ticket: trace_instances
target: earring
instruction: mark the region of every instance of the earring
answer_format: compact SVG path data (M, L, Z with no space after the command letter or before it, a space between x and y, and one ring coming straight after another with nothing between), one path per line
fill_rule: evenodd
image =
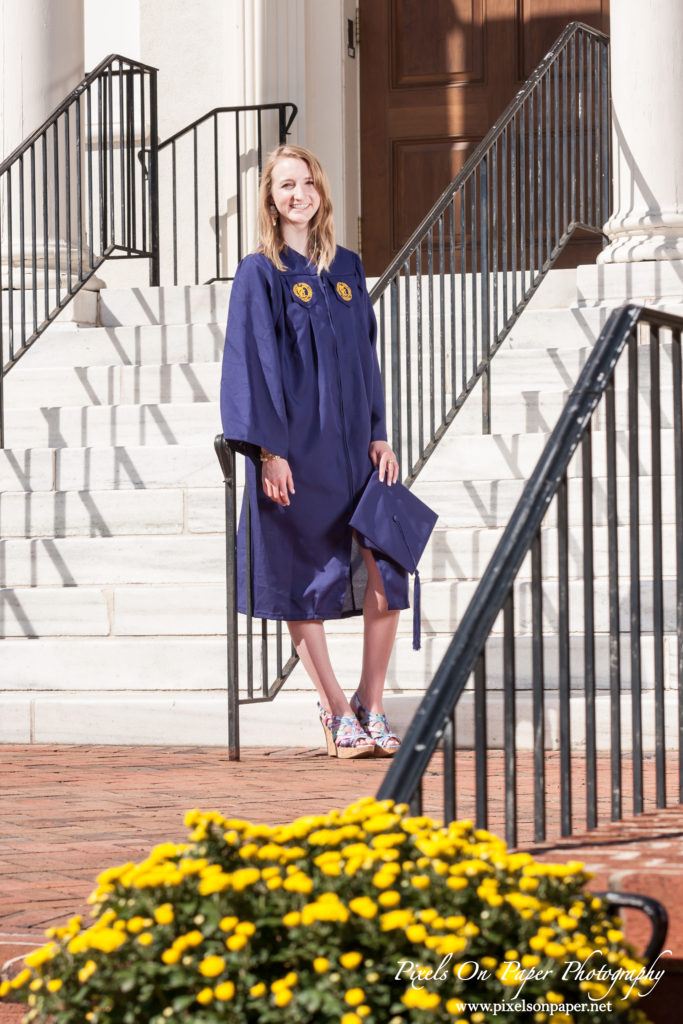
M276 226L279 218L277 213L277 209L275 205L271 203L270 207L271 219L272 226Z

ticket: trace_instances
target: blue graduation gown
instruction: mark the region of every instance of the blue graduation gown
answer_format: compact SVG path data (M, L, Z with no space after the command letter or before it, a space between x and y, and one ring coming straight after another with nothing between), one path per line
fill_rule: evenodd
M224 435L235 449L247 455L247 487L238 532L238 607L246 613L245 505L248 497L251 516L252 614L263 618L289 620L330 619L361 613L367 572L348 523L373 468L367 451L371 440L387 440L383 389L375 350L376 324L359 257L339 246L329 271L318 275L308 259L288 248L282 255L287 270L279 272L263 254L251 254L240 262L231 291L221 387L221 412ZM275 503L262 492L260 447L289 460L295 489L286 508ZM375 552L390 609L408 608L408 576L402 568Z

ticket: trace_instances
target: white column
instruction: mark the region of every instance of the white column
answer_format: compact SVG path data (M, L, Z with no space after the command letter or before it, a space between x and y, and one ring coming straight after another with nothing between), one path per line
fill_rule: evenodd
M0 5L3 59L0 99L0 122L2 126L2 157L6 156L27 136L40 125L46 117L84 76L84 35L83 0L10 0Z
M683 259L683 59L683 0L611 0L611 66L614 210L604 229L611 243L600 255L599 263L614 263Z
M0 35L2 50L2 63L0 83L0 135L3 159L37 128L84 76L84 33L83 0L10 0L0 4ZM12 262L16 268L19 259L18 196L14 193ZM4 263L6 259L7 228L5 204L7 199L3 194L2 238ZM24 213L25 223L30 223L30 207L26 204ZM26 199L28 205L28 171L25 169ZM42 240L37 263L42 264ZM24 259L31 250L27 240Z

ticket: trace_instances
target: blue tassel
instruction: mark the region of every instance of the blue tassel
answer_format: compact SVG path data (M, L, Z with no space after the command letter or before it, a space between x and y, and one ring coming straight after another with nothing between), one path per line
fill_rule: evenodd
M413 649L417 651L421 649L421 616L420 593L420 580L419 573L416 568L415 572L414 589L413 599L414 597L413 626Z

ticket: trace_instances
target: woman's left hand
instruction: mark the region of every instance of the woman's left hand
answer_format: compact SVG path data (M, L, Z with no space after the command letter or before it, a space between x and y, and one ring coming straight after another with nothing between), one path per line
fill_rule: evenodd
M398 461L393 451L386 441L372 441L369 447L369 455L373 465L379 468L379 479L381 483L386 478L387 486L397 482L399 477L399 468Z

